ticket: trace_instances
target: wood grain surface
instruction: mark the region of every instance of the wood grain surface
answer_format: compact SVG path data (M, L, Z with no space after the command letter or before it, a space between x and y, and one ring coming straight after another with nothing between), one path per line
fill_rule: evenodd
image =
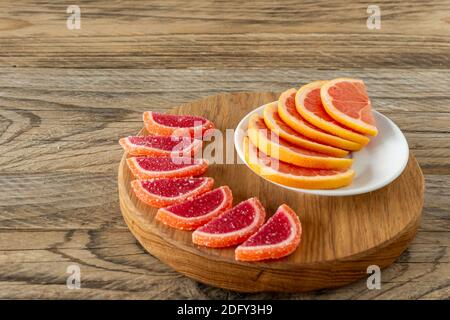
M367 3L358 1L312 2L285 1L276 3L267 0L233 5L223 1L124 1L76 1L81 9L81 30L66 29L67 4L48 1L2 1L0 13L0 298L119 298L162 299L177 298L358 299L450 299L450 203L450 96L448 92L450 85L450 5L448 1L411 2L379 1L382 22L380 31L366 29ZM140 115L143 110L165 110L189 101L221 92L248 91L279 91L311 80L332 78L338 76L360 77L366 82L374 107L395 121L405 134L411 149L425 174L426 188L423 218L416 237L405 253L390 267L382 271L382 290L367 290L365 279L342 288L305 294L240 294L203 285L184 277L145 252L136 242L126 227L120 214L116 182L117 168L122 152L117 143L119 137L137 132L142 126ZM81 290L71 290L66 287L67 267L75 263L81 267Z

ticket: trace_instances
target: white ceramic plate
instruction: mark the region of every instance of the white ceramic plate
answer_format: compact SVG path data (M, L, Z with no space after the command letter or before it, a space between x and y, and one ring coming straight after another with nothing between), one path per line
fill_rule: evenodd
M379 133L360 151L351 153L350 157L354 159L352 167L355 172L355 177L351 185L342 188L329 190L317 190L303 189L285 186L271 181L271 183L287 189L299 192L312 194L332 196L342 196L362 194L382 188L398 177L403 171L408 161L409 155L409 150L407 142L402 132L390 119L375 110L374 115ZM248 114L241 120L236 129L234 135L234 142L236 150L240 159L248 166L245 161L243 147L243 139L246 133L250 116L256 113L262 116L265 105L255 109Z

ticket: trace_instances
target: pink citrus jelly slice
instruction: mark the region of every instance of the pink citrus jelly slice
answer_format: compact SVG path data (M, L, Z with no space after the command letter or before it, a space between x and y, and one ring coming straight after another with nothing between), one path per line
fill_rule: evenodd
M143 113L143 118L147 131L151 134L168 136L173 135L180 136L184 136L188 135L193 136L199 134L201 138L209 129L213 129L214 127L213 123L204 117L187 115L174 115L156 112L148 111Z
M156 219L169 226L177 229L186 230L194 230L208 222L230 208L231 208L233 199L231 189L227 186L223 186L200 195L194 198L178 204L159 209L156 216Z
M135 180L130 183L137 197L143 202L151 206L158 207L162 207L178 203L191 198L208 191L211 190L214 183L213 179L209 177L201 177L197 178L189 177L183 178L157 178L146 180Z
M128 136L130 137L121 138L119 142L123 149L131 155L138 156L193 156L202 148L202 141L198 139L193 139L189 137L154 136Z
M133 175L139 179L146 179L168 177L178 177L195 176L203 174L207 170L208 164L205 159L195 159L187 157L131 157L127 159L127 164Z
M277 259L293 253L298 246L300 242L302 230L298 216L292 209L283 203L278 209L274 215L253 235L235 250L235 256L236 260L247 261L257 261L269 259Z
M193 232L192 239L195 244L210 247L227 247L241 243L253 234L264 222L266 214L264 208L258 199L255 197L242 202L237 205Z

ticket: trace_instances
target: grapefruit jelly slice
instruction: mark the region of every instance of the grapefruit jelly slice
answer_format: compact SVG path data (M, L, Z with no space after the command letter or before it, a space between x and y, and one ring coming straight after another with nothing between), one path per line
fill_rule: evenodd
M298 90L291 88L280 95L278 102L278 113L280 117L286 124L299 133L313 140L324 144L343 149L353 151L360 150L363 146L353 141L344 139L328 133L317 127L311 124L301 117L301 115L297 112L295 104L295 96Z
M301 115L301 116L314 125L330 133L348 140L353 141L364 146L369 142L369 138L345 126L338 122L329 115L324 108L321 98L321 86L327 82L325 81L315 81L300 88L297 93L295 99L296 109Z
M192 239L195 244L210 247L226 247L235 245L241 243L257 231L260 226L264 223L266 214L264 208L258 199L255 197L242 202L237 205L193 232Z
M266 125L263 119L256 114L250 117L248 127L248 135L250 140L258 149L274 158L278 159L285 162L308 168L338 169L351 167L352 159L346 158L339 158L333 157L314 151L301 148L292 144L272 133Z
M181 203L159 209L156 216L156 219L169 226L177 229L186 230L194 230L231 208L233 199L231 190L226 185L218 188Z
M337 121L350 128L356 131L374 136L378 133L372 111L371 103L368 97L366 89L363 81L358 79L339 78L326 82L321 88L321 99L325 109L328 114Z
M268 156L259 150L249 141L248 137L245 137L243 143L246 162L254 172L266 179L280 184L292 187L308 189L333 189L342 187L350 184L355 174L353 170L349 169L345 170L334 170L305 168L289 164Z
M269 259L276 259L284 257L294 252L300 243L302 231L300 220L295 212L288 205L284 204L278 208L276 212L258 231L242 244L236 248L235 253L236 260L245 261L257 261Z
M151 206L158 207L162 207L178 203L195 196L211 190L214 183L213 179L209 177L201 177L197 178L189 177L184 178L160 178L145 180L135 180L130 183L137 197L143 202Z
M143 113L143 120L147 131L151 134L167 136L184 136L188 135L193 136L199 136L201 137L207 133L207 131L214 128L213 123L204 117L185 115L174 115L156 112L148 111Z
M130 136L128 137L122 138L118 141L125 151L134 156L193 156L201 150L202 145L202 141L198 139L193 139L189 137L154 136Z
M180 177L195 176L203 174L207 170L208 164L205 159L196 159L185 157L131 157L127 159L128 167L136 178L141 179L146 179L168 177Z

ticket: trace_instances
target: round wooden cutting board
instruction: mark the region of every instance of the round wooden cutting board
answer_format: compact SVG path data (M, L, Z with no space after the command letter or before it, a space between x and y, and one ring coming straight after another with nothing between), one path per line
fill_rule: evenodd
M118 184L121 209L125 220L130 230L146 250L176 270L201 282L228 289L245 292L272 291L304 291L341 286L367 275L367 266L376 265L382 268L393 262L405 249L414 236L420 220L423 203L424 181L421 171L413 155L409 159L406 169L395 181L382 189L362 195L342 197L328 197L302 194L280 188L259 177L243 164L237 164L232 134L227 137L228 150L234 157L234 164L211 164L206 174L215 179L215 186L227 185L233 190L234 204L250 197L257 196L265 206L269 217L282 202L287 204L297 212L302 223L303 233L300 246L291 256L275 261L248 263L234 261L234 248L222 249L211 249L195 246L191 241L191 232L171 229L153 219L157 210L142 203L135 196L130 187L133 177L126 164L126 154L122 159L119 169ZM240 120L251 110L263 104L277 99L277 93L233 93L213 96L172 109L174 114L200 115L212 120L226 137L225 129L234 129Z

